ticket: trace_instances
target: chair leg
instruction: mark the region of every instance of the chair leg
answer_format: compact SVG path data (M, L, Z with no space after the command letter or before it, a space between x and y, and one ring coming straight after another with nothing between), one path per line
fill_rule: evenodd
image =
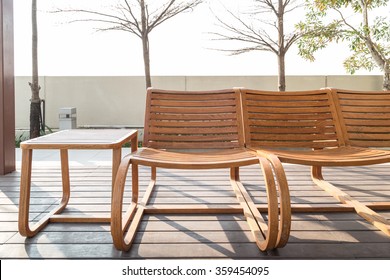
M279 227L278 236L276 247L279 248L284 247L287 243L290 235L291 223L291 200L289 190L288 183L285 172L283 166L280 161L276 156L272 155L266 155L267 160L269 161L273 168L274 173L278 183L278 188L280 199ZM271 174L268 176L272 176Z
M152 166L151 173L151 179L148 187L140 203L138 203L139 197L139 188L138 165L132 164L130 155L122 160L117 173L112 195L111 218L111 232L114 245L118 250L127 251L129 250L134 240L136 233L141 221L151 194L156 182L156 168ZM130 165L132 165L132 201L125 215L122 218L123 197L127 174Z
M263 251L285 246L288 240L290 230L291 218L291 211L290 200L287 182L282 165L277 166L278 159L266 159L263 157L259 157L259 163L263 172L267 192L268 206L268 223L264 221L260 213L256 207L250 196L240 181L239 176L239 168L231 168L231 183L238 199L243 209L245 216L257 243L258 247ZM280 219L279 215L278 198L274 176L274 172L278 182L279 192L281 196L280 211Z
M278 225L277 217L278 209L277 197L273 180L267 180L268 212L269 215L268 220L268 225L261 215L244 187L240 181L239 176L239 168L231 168L231 184L235 192L237 198L243 210L244 215L255 239L257 245L261 251L269 250L275 248L277 237ZM273 188L269 186L273 184Z
M132 174L132 201L125 215L122 217L123 198L127 174L129 167L131 163L131 156L129 155L122 159L117 172L112 192L111 213L111 233L113 240L114 246L119 250L127 251L131 246L131 242L127 242L124 238L124 233L128 225L133 218L137 208L138 194L138 173L136 172ZM133 164L132 171L137 171L137 166Z
M379 229L383 232L388 236L390 236L390 224L388 220L368 207L364 204L355 199L332 184L324 180L322 173L322 166L312 166L311 172L313 181L316 185L320 187L329 193L339 201L350 206L354 207L356 212L362 217Z

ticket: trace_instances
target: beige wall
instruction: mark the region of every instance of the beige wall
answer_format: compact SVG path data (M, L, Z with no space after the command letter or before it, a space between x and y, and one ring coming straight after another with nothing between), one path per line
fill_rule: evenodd
M77 107L77 126L119 126L142 127L144 114L145 100L144 77L57 77L47 76L40 78L41 91L39 96L46 101L46 124L53 129L58 128L58 112L61 107ZM196 90L219 89L234 87L243 87L268 90L277 90L277 76L203 76L173 76L161 77L152 77L153 86L158 88L184 90ZM287 76L287 90L302 90L317 89L323 87L335 87L347 89L366 90L380 90L382 86L382 76ZM29 127L29 101L31 94L28 84L30 77L15 77L16 115L16 129L25 129Z

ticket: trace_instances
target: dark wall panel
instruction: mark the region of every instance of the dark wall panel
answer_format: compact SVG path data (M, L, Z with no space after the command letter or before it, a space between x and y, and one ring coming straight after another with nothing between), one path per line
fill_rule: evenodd
M0 0L0 83L0 176L11 172L15 170L15 104L14 81L14 51L13 28L13 0Z

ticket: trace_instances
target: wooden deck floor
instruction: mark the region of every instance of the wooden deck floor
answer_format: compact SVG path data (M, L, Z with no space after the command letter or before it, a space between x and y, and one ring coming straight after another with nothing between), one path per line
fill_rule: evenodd
M162 258L217 258L252 259L390 259L390 239L363 219L353 212L337 213L294 213L290 240L286 247L267 253L260 252L254 242L243 215L145 215L134 244L130 251L126 253L119 252L113 246L108 224L69 224L51 223L35 237L27 239L18 234L17 227L20 170L0 178L0 259L21 258L39 259L43 258L104 259L133 258L137 259ZM227 170L198 171L162 170L158 171L158 183L150 203L161 204L193 203L208 204L238 204L229 183ZM101 215L110 213L110 166L82 166L71 168L72 197L66 212ZM325 168L324 176L359 200L368 202L381 201L390 201L390 176L388 164L374 166L337 169L333 168ZM59 201L61 184L59 169L52 166L40 166L34 169L31 208L31 219L36 219L51 209ZM314 205L337 203L335 199L314 185L311 181L308 167L285 165L293 204L307 204ZM242 169L241 178L256 203L266 203L263 181L258 166L252 166ZM147 186L150 170L142 167L140 176L142 191ZM386 218L390 220L390 211L381 211ZM128 193L127 200L131 199Z

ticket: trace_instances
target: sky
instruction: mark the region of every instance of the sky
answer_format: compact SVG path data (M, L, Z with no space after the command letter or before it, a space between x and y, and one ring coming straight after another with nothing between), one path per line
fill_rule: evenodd
M55 14L48 12L57 8L78 7L87 7L91 9L107 7L114 1L106 0L38 0L39 74L43 76L117 76L144 75L141 40L128 32L117 31L97 32L93 23L82 22L68 23L78 15ZM236 11L247 11L246 5L247 0L209 0L207 4L200 5L192 12L179 15L157 27L150 35L151 75L171 76L246 75L277 75L277 58L273 53L265 52L253 52L236 56L230 56L223 52L214 49L221 47L230 46L228 42L216 42L210 33L217 30L215 15L226 16L223 6ZM286 75L342 75L347 74L342 65L342 61L349 55L347 45L334 45L317 53L315 62L308 62L299 56L296 48L291 48L286 57ZM15 0L14 4L15 76L31 76L31 5L26 5L29 1ZM371 72L358 70L357 74L381 74L377 69ZM293 21L304 16L301 14L295 14Z

